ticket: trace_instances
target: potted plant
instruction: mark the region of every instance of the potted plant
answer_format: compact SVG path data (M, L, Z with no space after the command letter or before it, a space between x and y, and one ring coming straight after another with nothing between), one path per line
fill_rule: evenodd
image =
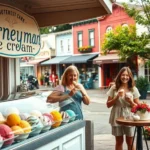
M44 81L44 75L41 75L40 80L40 85L43 85Z
M140 95L140 99L146 99L147 95L147 94L149 83L147 79L148 78L146 78L142 76L141 76L137 78L136 83L136 87L137 87L139 91L141 96Z
M132 106L131 112L139 116L140 118L140 120L148 120L150 115L150 107L147 103L143 102L139 104L133 107Z

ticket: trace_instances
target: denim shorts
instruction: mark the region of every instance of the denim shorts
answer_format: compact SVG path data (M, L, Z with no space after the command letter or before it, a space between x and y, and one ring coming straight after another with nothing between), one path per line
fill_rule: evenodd
M129 137L133 137L134 133L134 131L135 127L127 126L112 126L112 135L117 136L121 136L125 135Z

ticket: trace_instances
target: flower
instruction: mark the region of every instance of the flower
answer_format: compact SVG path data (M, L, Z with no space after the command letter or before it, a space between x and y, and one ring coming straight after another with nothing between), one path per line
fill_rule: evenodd
M92 48L92 46L82 46L84 47L80 47L79 46L78 51L85 51Z
M144 133L146 138L150 138L150 126L144 126Z
M150 106L144 102L142 103L137 105L133 107L132 106L131 112L136 113L138 111L142 112L140 113L144 113L147 112L145 111L150 112Z

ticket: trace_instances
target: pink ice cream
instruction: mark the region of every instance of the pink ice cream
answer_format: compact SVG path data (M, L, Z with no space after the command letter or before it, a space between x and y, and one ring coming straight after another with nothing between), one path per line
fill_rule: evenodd
M14 140L14 135L10 127L4 124L0 124L0 134L4 140L4 143L3 146L7 146L12 144ZM11 140L5 141L6 140L9 139Z
M51 120L52 124L54 123L54 119L52 115L48 113L44 113L43 116L46 116Z

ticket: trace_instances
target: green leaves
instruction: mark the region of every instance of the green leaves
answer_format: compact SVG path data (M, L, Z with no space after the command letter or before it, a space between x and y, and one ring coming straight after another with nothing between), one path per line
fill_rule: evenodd
M124 60L133 56L141 56L139 57L150 59L150 46L148 46L150 40L149 35L148 35L144 33L140 35L140 36L136 34L136 28L135 26L131 26L127 27L118 26L117 28L110 32L105 35L105 37L104 41L102 45L102 49L105 54L113 50L117 50L119 54L120 55L122 60Z

